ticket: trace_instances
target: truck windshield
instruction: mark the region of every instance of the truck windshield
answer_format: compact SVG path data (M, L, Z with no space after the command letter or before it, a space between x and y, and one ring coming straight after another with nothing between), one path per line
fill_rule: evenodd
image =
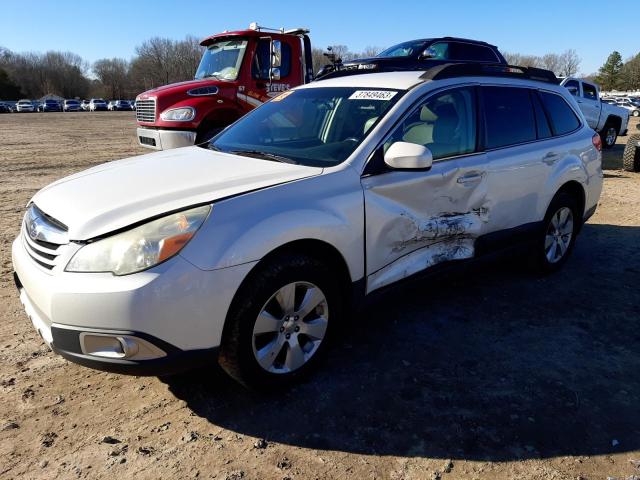
M296 90L286 92L253 111L212 139L208 147L215 150L269 160L312 166L327 167L337 165L349 157L377 122L402 95L398 90L378 90L338 87L321 87Z
M226 40L216 42L208 46L202 58L196 73L195 78L200 79L211 77L223 80L235 80L238 75L247 44L247 40Z

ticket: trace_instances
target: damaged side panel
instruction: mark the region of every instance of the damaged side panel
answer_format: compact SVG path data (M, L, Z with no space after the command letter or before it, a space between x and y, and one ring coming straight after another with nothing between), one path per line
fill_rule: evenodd
M442 262L473 257L475 240L487 230L492 205L486 191L486 172L480 167L483 155L473 157L436 162L430 172L394 172L362 179L365 195L367 274L367 288L369 292L407 277Z

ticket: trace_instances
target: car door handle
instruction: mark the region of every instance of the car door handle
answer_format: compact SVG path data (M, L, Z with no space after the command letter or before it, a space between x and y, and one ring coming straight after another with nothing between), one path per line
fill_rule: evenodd
M559 156L557 153L553 152L548 152L543 158L542 160L545 164L550 165L554 164L557 160L558 160Z
M467 184L479 182L482 178L483 177L483 173L470 173L463 176L457 178L457 183L465 185Z

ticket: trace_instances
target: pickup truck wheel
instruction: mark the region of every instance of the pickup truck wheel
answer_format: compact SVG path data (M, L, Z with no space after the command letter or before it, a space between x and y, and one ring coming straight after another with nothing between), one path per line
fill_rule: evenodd
M618 132L615 127L610 125L606 125L602 131L601 136L604 148L610 148L614 146L617 140Z
M245 386L257 389L270 389L295 382L312 370L324 354L332 329L338 328L343 309L343 298L337 283L328 267L319 260L295 253L284 253L276 256L256 272L251 274L237 293L227 318L220 353L219 362L226 372Z
M540 237L536 243L533 258L535 267L543 273L552 273L559 270L569 258L574 246L579 219L577 203L574 197L565 192L559 192L551 202L544 219Z
M623 168L625 171L636 172L640 172L640 135L636 134L630 136L625 147L623 155Z

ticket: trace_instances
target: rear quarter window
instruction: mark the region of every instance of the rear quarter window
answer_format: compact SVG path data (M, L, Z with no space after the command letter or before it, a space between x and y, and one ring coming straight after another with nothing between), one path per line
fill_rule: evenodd
M537 140L536 124L534 113L528 89L511 87L481 87L484 109L486 138L485 142L486 148L491 149Z
M552 131L555 136L569 133L578 129L580 125L580 121L572 109L561 95L549 92L540 91L539 95L550 122Z

